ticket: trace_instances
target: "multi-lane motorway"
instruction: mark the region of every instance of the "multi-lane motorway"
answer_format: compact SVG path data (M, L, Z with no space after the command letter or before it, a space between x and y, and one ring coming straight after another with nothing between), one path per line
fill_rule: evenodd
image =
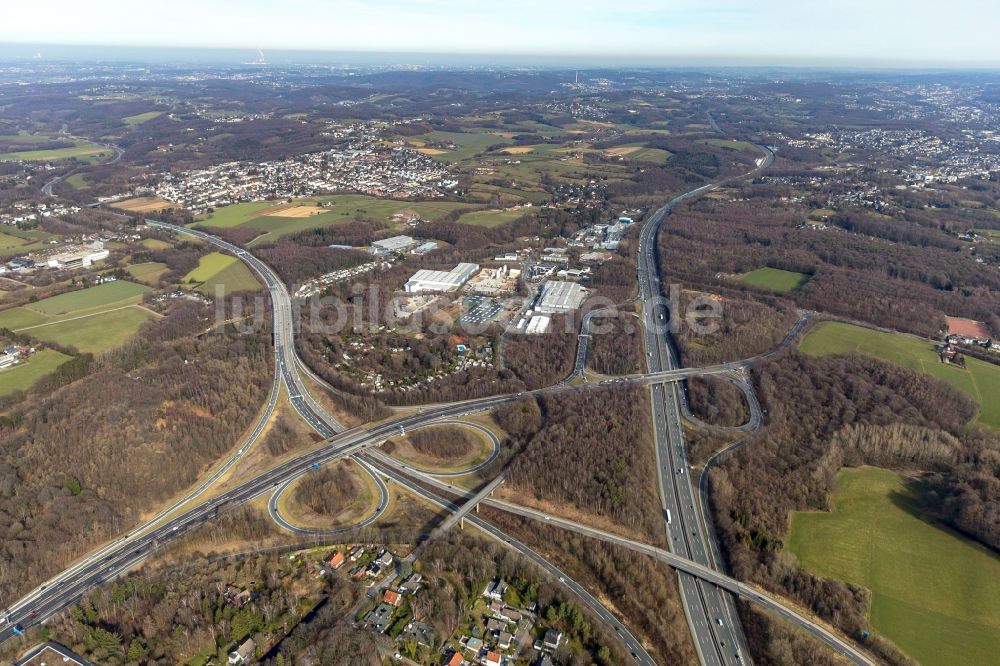
M854 663L871 666L875 662L832 632L767 594L714 569L697 563L664 549L637 541L606 530L586 525L535 509L515 504L504 500L486 497L480 503L519 516L578 533L588 537L619 545L655 558L666 563L680 572L684 572L776 613L808 632ZM448 483L431 475L416 471L397 460L374 448L361 455L389 477L427 498L437 497L425 487L432 487L443 493L469 499L473 497L473 492ZM423 486L415 485L408 477L413 477L423 483Z
M655 383L651 385L650 396L654 425L656 469L669 551L712 569L719 567L710 540L715 539L702 515L702 508L692 485L682 427L680 401L676 384ZM749 659L749 650L732 597L704 580L679 570L679 585L684 608L701 663L711 666L746 663ZM679 315L669 311L664 302L657 260L657 236L663 221L677 204L717 188L720 184L710 184L676 197L647 218L641 231L638 252L638 275L641 298L643 302L644 346L648 371L653 374L673 372L678 364L670 339L671 315ZM763 147L765 157L751 173L768 167L773 160L773 152Z
M410 429L495 408L518 399L521 394L490 397L430 407L392 421L347 430L314 400L299 373L301 365L295 350L292 305L286 288L268 266L242 249L202 232L156 222L149 223L180 233L194 235L238 256L262 277L272 296L276 373L288 391L290 402L309 424L328 439L323 447L305 453L185 510L175 506L155 525L147 524L85 558L11 607L0 625L0 640L7 640L15 623L29 628L77 601L86 590L106 582L139 564L170 541L213 519L220 511L253 500L330 461L358 454L398 433L401 428ZM730 600L719 595L719 587L734 590L740 584L715 571L687 475L675 385L656 383L651 390L656 420L658 467L666 510L674 506L673 520L665 515L674 564L682 573L682 598L689 613L698 649L705 663L731 663L725 650L739 651L747 658L745 644ZM645 307L649 370L664 373L658 377L671 382L688 375L677 375L664 329L655 325L663 311L653 300L659 285L652 250L657 226L674 204L714 188L707 185L676 198L651 217L644 228L640 256L640 286ZM473 514L466 520L550 572L613 629L640 663L654 663L634 636L589 593L537 553ZM858 663L871 663L848 644L820 627L803 625ZM793 620L794 611L747 588L744 598L777 608L782 615ZM368 457L364 461L394 481L407 478L397 471ZM454 511L460 508L415 483L411 489ZM579 390L564 383L530 393ZM241 456L257 436L253 436L236 454ZM676 483L674 467L685 483ZM649 381L637 376L628 381Z

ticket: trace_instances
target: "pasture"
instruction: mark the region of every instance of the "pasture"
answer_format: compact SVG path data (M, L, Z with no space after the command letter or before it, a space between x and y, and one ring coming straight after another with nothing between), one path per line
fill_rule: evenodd
M142 262L144 263L133 264L126 266L126 270L132 278L141 282L149 284L156 284L161 276L168 270L167 265L159 262Z
M171 243L159 239L149 238L141 240L140 245L149 249L155 250L164 249L171 247Z
M4 134L0 135L0 144L30 145L35 144L44 143L55 140L55 137L45 134L31 134L21 129L17 134Z
M43 249L49 247L48 241L53 235L40 230L22 230L8 225L0 234L0 258L16 255Z
M215 295L217 286L221 285L224 293L230 293L249 290L257 290L261 287L250 270L244 263L235 257L217 252L213 252L203 256L199 260L199 265L183 278L183 282L195 285L194 289L207 295Z
M876 468L845 469L838 473L831 512L794 512L787 547L811 573L868 587L871 591L870 625L925 666L953 664L959 654L963 663L991 663L1000 651L1000 556L944 527L935 525L922 513L919 488L895 472Z
M137 125L148 121L158 117L164 113L161 111L151 111L122 118L124 124L130 126Z
M64 182L71 187L76 190L88 189L89 185L84 174L78 174L73 174L64 179Z
M976 422L989 428L1000 429L1000 373L1000 367L977 359L966 357L966 367L942 363L930 342L906 335L882 332L838 322L822 322L807 334L800 344L800 350L806 354L817 355L838 354L855 352L879 358L919 372L930 374L956 387L974 398L980 405L980 412Z
M80 290L72 291L45 299L29 304L24 307L50 317L76 313L85 310L139 302L143 293L149 291L148 287L124 280L115 281Z
M22 331L37 339L74 347L81 352L98 353L117 347L124 343L137 332L141 324L153 315L151 311L135 306L127 306L38 326Z
M494 227L520 218L530 213L533 209L527 208L513 210L488 210L476 211L464 214L458 219L460 223L486 227Z
M660 163L666 162L673 154L668 151L657 148L651 148L642 143L633 143L602 149L600 152L609 157L613 157L620 156L630 160L635 160Z
M136 333L141 323L154 313L136 305L149 287L126 281L118 281L62 294L0 312L0 326L42 340L75 347L82 352L99 352L119 345Z
M236 204L216 210L210 215L199 219L199 223L209 227L244 227L266 232L249 243L250 247L272 242L284 236L311 229L345 223L360 219L375 221L393 225L399 222L392 216L405 210L411 210L424 219L439 220L454 210L472 208L472 204L440 201L405 201L372 197L364 195L345 194L299 199L291 203L257 202Z
M9 160L38 161L51 161L75 158L90 162L95 162L112 155L113 151L107 147L87 142L80 142L71 147L42 150L10 152L0 154L0 161Z
M0 370L0 395L7 395L15 391L24 391L28 389L44 376L54 371L63 363L72 357L52 349L42 349L17 365Z
M702 140L702 143L712 146L731 150L744 151L752 151L756 150L753 144L746 141L715 138Z
M478 133L435 131L412 137L411 144L419 148L425 149L425 153L440 161L459 162L468 159L487 150L490 146L511 144L511 140L499 135L482 132ZM427 152L426 148L436 149L441 152ZM440 146L454 146L454 148L440 148Z
M740 281L762 289L766 289L780 293L789 293L796 290L809 280L809 276L801 273L768 267L761 267L737 277Z

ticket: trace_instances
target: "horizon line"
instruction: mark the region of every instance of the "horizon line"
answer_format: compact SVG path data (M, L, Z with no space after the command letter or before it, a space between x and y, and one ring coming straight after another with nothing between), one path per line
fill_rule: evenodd
M690 53L634 53L630 54L591 52L532 52L397 50L384 50L304 48L244 46L206 46L167 44L134 44L0 41L0 62L63 61L67 56L18 55L4 54L4 50L39 48L52 48L66 50L157 51L231 53L246 51L248 55L257 55L260 51L287 56L293 54L334 57L339 56L377 58L407 57L460 60L464 58L479 60L488 59L528 61L564 61L560 64L567 66L576 61L593 69L615 68L627 66L639 68L708 67L731 69L758 69L781 68L796 69L935 70L943 71L1000 70L1000 61L931 61L904 59L866 58L833 58L826 56L779 54L730 54L719 56ZM288 65L317 63L287 61L279 63L242 63L227 61L231 64ZM378 62L384 65L413 65L418 63L397 60L392 62ZM607 67L595 66L593 60L609 60ZM159 58L151 62L169 62L169 59ZM95 53L94 60L104 60Z

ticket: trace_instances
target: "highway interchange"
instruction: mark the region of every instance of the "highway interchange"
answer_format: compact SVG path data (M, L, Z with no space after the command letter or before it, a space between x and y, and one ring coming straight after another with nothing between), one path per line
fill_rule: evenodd
M199 486L155 518L87 556L7 609L0 625L0 641L11 639L13 626L32 627L78 601L83 593L132 569L173 540L215 518L219 511L248 502L270 491L274 500L288 484L316 467L351 455L397 484L452 512L462 508L408 478L422 473L416 469L400 470L372 449L403 429L410 429L493 409L519 399L523 395L581 389L563 383L535 391L432 406L390 421L347 429L317 403L299 373L303 366L295 351L292 303L285 285L267 265L241 248L196 230L150 221L150 225L197 237L239 257L260 275L272 296L276 382L256 428L231 458ZM720 592L721 588L775 611L818 637L857 664L875 663L841 638L780 602L717 571L712 546L687 475L676 381L697 374L732 374L746 368L746 362L685 371L676 369L665 327L656 324L669 320L660 303L654 239L661 221L677 203L717 188L717 184L700 187L672 200L648 219L643 229L639 260L641 296L645 302L647 362L651 373L612 380L651 383L659 477L671 553L631 541L631 546L670 564L681 573L682 598L702 664L733 663L738 652L744 662L750 658L730 595ZM293 407L309 425L327 439L322 447L302 454L195 505L196 498L237 463L257 439L275 406L279 377ZM536 563L576 595L594 614L612 628L640 664L654 663L641 644L614 615L581 586L539 554L474 514L464 520ZM513 513L625 545L628 540L521 507ZM770 150L767 158L760 168L770 165ZM511 511L513 505L493 504ZM464 491L452 493L469 499ZM378 514L385 507L380 499Z

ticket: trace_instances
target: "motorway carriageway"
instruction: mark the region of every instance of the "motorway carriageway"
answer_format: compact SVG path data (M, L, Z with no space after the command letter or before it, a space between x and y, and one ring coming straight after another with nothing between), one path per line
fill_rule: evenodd
M142 534L123 537L102 552L113 552L103 558L95 557L88 558L55 579L51 585L43 586L16 606L9 623L0 628L0 641L10 637L10 624L18 622L30 627L78 600L83 592L117 576L139 564L166 543L214 518L219 510L247 502L318 465L358 453L396 433L400 427L413 428L440 420L492 409L517 399L521 394L490 397L442 406L375 426L347 431L315 403L298 376L298 359L294 352L292 323L287 291L269 268L244 250L231 246L235 254L248 263L264 278L276 304L275 311L275 353L280 375L288 387L293 404L311 426L333 438L326 446L285 462L232 489L197 506ZM532 559L539 558L546 569L553 569L545 560L526 547L475 516L469 516L470 522ZM599 603L600 611L594 610L621 635L631 636ZM229 249L224 241L194 230L174 228L181 232L204 237L223 249ZM593 597L564 575L559 580L584 599ZM535 394L573 390L564 384L531 392ZM644 651L636 651L642 661ZM856 663L872 663L864 658ZM30 613L25 607L33 601ZM154 224L168 228L174 225Z

